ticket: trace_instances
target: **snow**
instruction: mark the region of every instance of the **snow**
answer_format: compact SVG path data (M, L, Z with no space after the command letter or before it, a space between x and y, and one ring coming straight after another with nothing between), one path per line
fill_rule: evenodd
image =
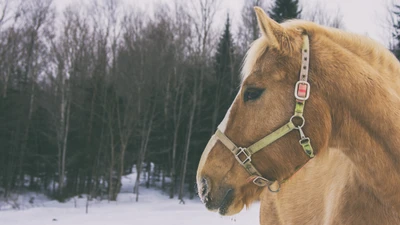
M130 174L122 179L123 187L116 202L101 201L95 200L89 202L88 214L86 214L86 198L75 198L71 199L65 203L61 203L42 198L44 197L35 198L35 203L20 203L24 206L17 210L4 207L0 209L0 225L96 225L109 225L113 224L124 225L157 225L161 224L166 225L244 225L259 224L259 203L253 204L249 210L244 210L239 214L232 217L223 217L216 213L207 211L204 206L197 197L193 200L185 199L185 204L180 204L176 198L171 200L167 195L154 188L147 189L141 186L139 202L135 202L135 195L127 191L131 191L134 183L135 174ZM30 197L26 197L23 199L30 199Z

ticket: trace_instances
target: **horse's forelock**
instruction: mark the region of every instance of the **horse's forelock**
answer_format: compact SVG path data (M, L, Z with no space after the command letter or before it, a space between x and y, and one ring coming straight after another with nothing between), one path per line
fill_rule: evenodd
M242 67L241 74L242 81L243 81L251 74L254 67L258 59L263 55L266 50L268 45L268 41L265 37L261 37L253 42L251 45L250 49L248 50L244 59Z

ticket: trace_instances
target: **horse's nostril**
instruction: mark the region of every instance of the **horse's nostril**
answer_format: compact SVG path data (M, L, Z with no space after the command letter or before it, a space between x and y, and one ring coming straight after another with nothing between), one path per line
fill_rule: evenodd
M201 182L202 184L201 195L204 196L207 194L208 186L207 181L204 177Z
M202 178L199 186L199 196L203 203L206 203L209 199L208 195L209 193L209 184L206 178Z

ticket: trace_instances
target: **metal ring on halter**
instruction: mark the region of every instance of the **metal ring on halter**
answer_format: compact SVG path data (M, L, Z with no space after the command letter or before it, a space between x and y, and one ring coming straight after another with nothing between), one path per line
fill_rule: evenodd
M293 115L290 119L290 123L291 121L294 125L295 124L295 128L293 129L299 129L303 127L305 123L305 120L303 116L297 115ZM302 122L300 126L296 126L296 124L293 122L294 117L295 118L299 118L303 121Z
M268 186L269 191L275 193L279 192L280 190L281 185L278 181L277 184L278 182L278 188L276 190L272 190L271 187L273 183L269 185Z

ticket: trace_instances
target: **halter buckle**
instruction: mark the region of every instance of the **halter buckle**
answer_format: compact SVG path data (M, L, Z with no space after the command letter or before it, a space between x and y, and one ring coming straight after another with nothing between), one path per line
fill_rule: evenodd
M239 147L239 151L235 154L236 159L238 160L241 165L243 165L248 162L251 162L251 155L247 150L247 148ZM242 161L239 156L241 155L242 153L245 157L244 161L243 159Z
M254 184L260 187L262 187L266 186L270 183L271 183L270 181L263 177L259 176L257 176L253 181Z
M295 86L295 90L294 94L296 99L302 101L304 101L308 99L310 95L310 84L306 81L298 81Z

